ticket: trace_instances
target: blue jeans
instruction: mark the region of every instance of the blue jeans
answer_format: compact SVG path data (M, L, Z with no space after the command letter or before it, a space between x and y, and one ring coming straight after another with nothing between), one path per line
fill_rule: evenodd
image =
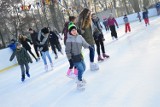
M90 60L90 62L94 62L95 50L95 49L94 45L92 45L90 46L94 48L93 49L89 48L90 52L89 54Z
M43 52L42 50L42 58L45 65L47 65L46 56L47 56L51 64L52 62L52 60L50 56L49 51Z
M82 76L86 68L86 66L83 60L82 61L74 63L74 64L76 67L78 71L78 80L81 81L82 81Z

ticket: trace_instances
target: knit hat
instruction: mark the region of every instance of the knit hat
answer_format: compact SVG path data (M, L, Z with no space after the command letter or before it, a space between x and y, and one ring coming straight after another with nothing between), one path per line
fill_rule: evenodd
M77 28L72 22L70 24L69 22L68 30L70 34L72 30L75 29L77 30Z
M49 33L49 29L46 27L45 27L40 31L45 34Z

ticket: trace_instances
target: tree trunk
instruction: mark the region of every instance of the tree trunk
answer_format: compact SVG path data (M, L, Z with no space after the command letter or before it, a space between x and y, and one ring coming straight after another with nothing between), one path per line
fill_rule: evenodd
M0 30L0 35L2 42L2 47L5 47L6 45L1 31Z

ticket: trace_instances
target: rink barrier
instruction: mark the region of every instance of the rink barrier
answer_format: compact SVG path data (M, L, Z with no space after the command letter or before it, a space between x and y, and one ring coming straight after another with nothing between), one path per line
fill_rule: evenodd
M13 52L10 48L4 48L6 49L1 49L0 52L0 57L1 55L0 60L0 72L3 72L12 68L16 66L17 64L16 56L12 61L9 61L10 58Z
M0 69L0 73L8 70L17 66L19 65L17 64L10 66L1 70Z

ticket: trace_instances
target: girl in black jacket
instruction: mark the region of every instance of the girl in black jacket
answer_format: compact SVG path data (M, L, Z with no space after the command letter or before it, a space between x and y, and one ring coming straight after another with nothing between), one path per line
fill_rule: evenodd
M29 46L28 41L31 45L32 43L26 36L20 35L19 34L19 38L18 36L19 41L26 50L34 57L37 62L38 60L32 52L31 49L30 44Z

